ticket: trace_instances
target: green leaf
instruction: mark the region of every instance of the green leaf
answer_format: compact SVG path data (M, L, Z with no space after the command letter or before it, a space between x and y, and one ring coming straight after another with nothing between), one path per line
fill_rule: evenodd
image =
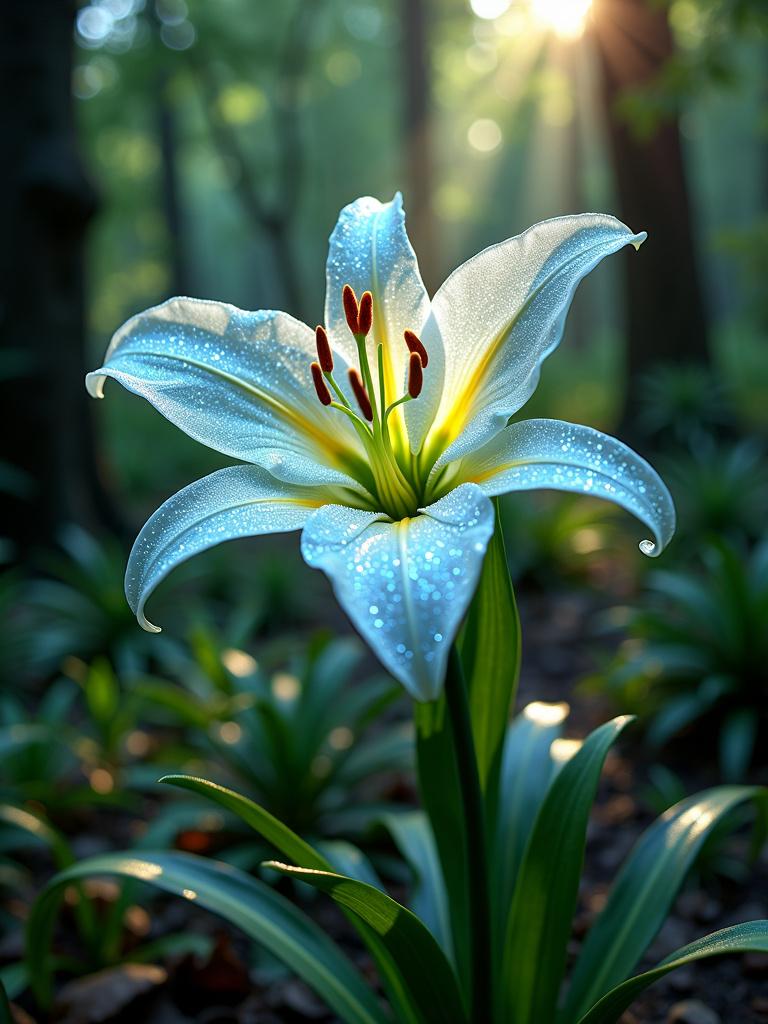
M753 756L759 723L757 711L748 708L741 708L731 712L720 727L719 746L720 761L723 777L726 781L737 782L744 779Z
M496 500L496 526L485 556L481 576L468 613L462 636L460 650L468 687L470 710L481 785L484 791L493 793L500 766L505 734L516 691L520 668L521 652L521 634L519 617L508 567L498 505Z
M573 973L567 997L560 1018L563 1023L575 1020L604 994L627 977L639 961L666 918L670 906L708 836L730 811L749 799L766 799L766 793L755 787L723 787L712 789L685 799L667 811L643 833L618 874L603 910L587 936Z
M623 715L601 726L588 736L580 749L560 770L553 781L542 804L521 863L506 929L502 961L499 1020L514 1020L516 1024L537 1024L553 1020L566 961L566 950L577 900L589 816L604 761L609 749L631 718Z
M494 901L494 915L497 938L502 936L511 904L520 863L535 820L554 773L554 762L550 754L551 743L561 735L563 722L567 713L567 705L534 703L523 709L507 729L499 787L499 803L493 849L496 890Z
M182 775L165 776L161 781L191 790L205 796L239 816L248 825L288 858L307 867L331 872L334 868L326 858L290 829L263 808L242 795L206 780ZM392 961L389 951L378 935L355 915L350 915L350 919L359 932L377 963L389 999L399 1019L410 1024L419 1020L403 990L397 967Z
M110 720L117 712L120 698L119 685L111 666L105 658L96 658L90 667L85 682L84 687L86 700L90 713L97 724L102 728L106 728Z
M359 881L364 882L384 891L384 886L369 859L360 849L350 842L343 840L324 840L317 843L321 853L329 864L331 870L339 874L351 877Z
M47 822L26 810L10 805L0 805L0 822L19 830L30 836L36 841L45 844L51 851L58 868L65 868L74 862L74 856L64 836L56 829Z
M412 910L430 930L448 956L452 959L452 948L447 896L436 845L429 820L422 810L396 812L384 815L379 819L391 835L401 854L410 867L413 877L409 903Z
M420 920L406 908L378 889L354 879L330 872L293 867L275 862L267 862L266 866L303 881L329 894L337 904L358 916L381 938L397 967L410 1000L424 1024L439 1020L459 1024L467 1020L456 978L452 968L433 936Z
M674 969L707 957L752 952L768 952L768 920L758 920L723 929L683 947L668 957L654 968L624 982L609 992L580 1019L577 1024L614 1024L640 993L651 984Z
M297 973L348 1024L384 1024L387 1020L375 997L351 963L313 921L265 884L229 866L209 861L191 854L160 852L140 855L109 854L86 859L56 876L43 891L33 907L27 931L27 957L33 989L39 1002L44 1006L49 1003L51 982L48 953L56 914L66 887L74 881L95 875L116 875L149 883L167 892L185 897L218 914L260 943Z
M201 778L177 774L163 776L159 781L198 793L230 811L236 815L283 854L290 859L306 866L322 870L330 868L329 862L304 840L262 807L244 796L217 784Z
M449 906L452 945L456 966L464 991L471 991L471 954L470 941L469 872L466 840L461 812L463 800L452 732L444 694L432 704L414 703L414 716L417 733L416 750L421 801L431 823L441 865L446 893L450 893Z

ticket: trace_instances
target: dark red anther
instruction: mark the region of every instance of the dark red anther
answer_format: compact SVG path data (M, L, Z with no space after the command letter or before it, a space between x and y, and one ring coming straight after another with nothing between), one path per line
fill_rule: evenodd
M423 367L427 367L428 363L428 353L422 342L414 332L410 330L404 330L404 340L410 352L419 354L420 360Z
M324 406L329 406L333 400L324 378L321 366L318 362L312 362L310 367L314 386L319 400Z
M321 368L324 373L328 373L332 372L334 365L333 357L327 334L325 330L322 326L318 325L315 334L318 359Z
M413 400L418 397L422 390L423 384L423 363L419 351L412 351L409 358L408 379L408 393Z
M373 313L372 312L372 295L370 291L365 291L361 297L359 305L358 324L360 334L367 336L371 329Z
M342 295L343 306L346 318L350 331L355 335L360 334L359 319L359 305L354 291L350 285L346 284L343 288Z
M356 399L361 410L366 420L370 422L373 420L373 412L371 403L362 381L356 369L352 368L348 372L349 380Z

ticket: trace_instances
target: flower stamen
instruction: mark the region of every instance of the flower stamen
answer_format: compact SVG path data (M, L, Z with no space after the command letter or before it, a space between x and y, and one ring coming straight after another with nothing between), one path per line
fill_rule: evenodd
M331 405L332 401L332 397L325 381L321 365L317 362L312 362L310 368L313 382L319 401L325 406Z
M360 408L366 420L372 423L374 416L371 401L358 372L355 368L348 369L348 375L351 387Z
M423 366L425 365L422 360L421 355L418 351L412 351L409 359L408 378L408 384L407 388L409 397L414 400L420 395L423 385Z
M349 284L345 284L342 291L342 300L345 316L350 330L353 335L357 335L360 333L359 320L359 305L354 290Z
M371 330L373 317L373 304L372 293L366 290L361 297L358 310L358 333L366 337Z
M318 356L318 361L323 373L332 373L334 366L334 362L332 352L326 331L321 325L317 325L315 334L316 342L316 348Z
M404 332L404 337L405 343L411 353L416 353L419 355L422 367L426 368L429 360L427 351L421 340L413 331L406 329Z

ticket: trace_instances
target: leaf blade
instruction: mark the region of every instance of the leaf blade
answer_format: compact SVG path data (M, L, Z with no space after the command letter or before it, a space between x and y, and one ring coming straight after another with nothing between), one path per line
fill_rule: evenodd
M604 996L583 1016L579 1019L578 1024L613 1024L643 990L655 981L676 968L692 962L712 956L749 952L768 952L768 920L759 920L723 929L683 947L672 954L655 967L622 983Z
M547 793L538 815L523 858L507 923L502 959L499 1019L513 1020L518 1024L531 1024L554 1019L558 995L566 960L566 948L576 904L589 815L605 757L610 747L631 718L624 715L604 724L588 736L581 748L559 771Z
M50 934L57 909L65 888L75 880L98 874L116 875L149 883L168 892L194 899L202 906L220 915L263 944L293 969L349 1024L383 1024L387 1020L369 989L350 962L315 924L290 903L263 883L227 865L213 863L190 854L161 852L142 854L141 858L117 854L101 855L82 861L56 876L43 891L33 907L28 926L27 956L33 988L39 1001L44 1004L48 1001L50 982L46 952L50 944Z
M370 885L337 873L299 868L268 861L266 866L303 881L327 893L338 904L361 918L381 939L397 966L411 1001L424 1021L445 1020L461 1024L467 1020L461 996L454 971L431 933L417 917L386 894Z
M562 1021L575 1020L608 991L623 981L634 968L663 923L673 900L707 837L729 812L742 803L762 795L757 787L721 786L682 800L658 819L642 834L619 872L608 896L607 903L587 936L576 964L561 1017Z

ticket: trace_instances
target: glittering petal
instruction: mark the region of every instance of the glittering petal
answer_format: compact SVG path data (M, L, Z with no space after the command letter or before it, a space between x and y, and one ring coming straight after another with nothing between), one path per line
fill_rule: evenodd
M314 336L307 327L286 314L272 311L246 312L224 303L177 297L131 318L117 331L107 351L103 366L86 377L89 392L102 398L105 377L111 377L149 401L162 414L196 440L235 458L263 466L280 479L298 483L349 483L350 458L354 460L357 441L345 418L319 405L311 380L310 363L316 358Z
M537 224L520 235L486 249L457 269L441 286L431 306L445 346L445 383L435 425L428 442L440 448L450 446L437 465L442 465L477 448L490 439L527 400L537 385L542 361L558 345L572 297L580 280L608 255L630 243L638 248L646 234L633 234L623 223L608 215L588 214L557 218Z
M359 298L364 291L371 290L374 299L372 332L368 340L369 359L375 367L376 345L383 342L386 358L388 400L393 400L403 394L408 354L403 337L404 330L409 329L419 335L429 313L429 299L420 276L417 260L407 235L401 195L397 193L391 202L383 204L371 197L360 198L343 209L329 241L329 251L326 272L326 324L335 349L345 354L348 362L357 363L356 348L344 315L341 296L344 284L350 284ZM428 425L430 389L442 378L442 341L434 332L429 353L430 367L425 376L424 391L418 400L405 406L405 415L409 432L422 433Z
M327 499L321 489L291 485L277 480L259 466L234 466L219 470L183 489L166 501L149 519L137 537L130 554L125 577L125 590L128 601L143 628L153 632L159 632L144 616L144 605L151 593L173 568L200 552L227 540L255 535L284 532L301 529L309 518Z
M441 691L448 652L475 588L485 551L493 529L493 507L476 485L463 484L410 520L394 523L377 514L330 504L312 515L302 534L302 554L309 565L323 569L330 578L339 602L380 660L417 700L435 700Z
M626 509L653 531L655 542L644 540L639 546L646 555L658 555L669 542L675 530L675 510L670 493L654 469L643 459L622 442L590 427L553 420L535 419L511 424L483 447L463 460L460 477L476 482L487 495L492 496L516 490L551 489L581 493L608 500Z

